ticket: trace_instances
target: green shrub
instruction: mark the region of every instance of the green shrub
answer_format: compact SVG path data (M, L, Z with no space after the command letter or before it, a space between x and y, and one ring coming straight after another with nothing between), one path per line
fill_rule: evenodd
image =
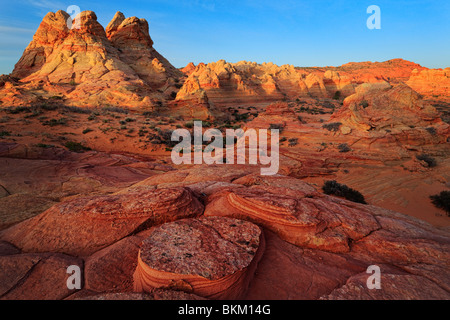
M298 143L298 138L291 138L287 141L289 142L289 146L292 147L297 145Z
M183 125L187 128L193 128L194 126L194 122L192 121L188 121L190 122L187 122Z
M436 195L434 195L430 196L430 200L431 198L433 204L438 208L445 210L448 216L450 216L450 191L442 191L442 192Z
M43 125L46 126L51 126L51 127L59 125L65 125L67 122L65 118L61 118L59 119L51 119L43 122Z
M84 129L82 133L85 134L86 134L93 131L93 129L87 128L85 129Z
M284 125L282 124L270 124L269 129L270 130L279 130L279 134L280 133L283 131L284 127Z
M68 150L73 152L80 153L91 150L90 148L85 146L80 143L71 141L67 141L69 142L66 142L65 146Z
M437 133L436 129L433 127L427 127L426 130L429 134L434 135L438 134Z
M421 155L416 155L416 158L419 160L423 161L427 163L428 167L436 167L437 165L437 164L436 160L432 157L426 154L419 154Z
M351 148L346 144L348 143L343 143L338 145L339 152L344 153L351 151Z
M365 201L364 196L359 192L353 189L352 189L345 185L337 183L335 180L330 180L325 182L322 188L322 189L325 194L339 196L337 197L342 197L350 201L356 202L358 203L367 204Z
M333 97L334 100L339 100L341 96L341 92L340 91L336 91Z
M322 125L322 129L323 128L331 132L337 132L342 124L343 123L337 122L333 122L335 123L330 123Z

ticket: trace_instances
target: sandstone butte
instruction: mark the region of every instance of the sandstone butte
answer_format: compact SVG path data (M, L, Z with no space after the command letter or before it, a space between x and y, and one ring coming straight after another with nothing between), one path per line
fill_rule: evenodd
M69 30L66 23L69 14L60 11L46 15L11 75L0 76L0 109L17 106L63 105L83 107L114 106L186 119L229 119L229 107L238 104L263 106L242 128L266 129L275 124L279 126L286 141L280 145L280 172L274 176L260 176L258 167L246 165L204 165L175 167L166 162L171 153L146 153L134 145L131 151L118 141L109 143L119 149L109 149L79 129L73 134L95 150L82 153L72 152L55 145L37 145L29 132L35 116L17 122L13 112L1 118L0 175L0 299L180 300L220 299L450 299L450 236L447 228L434 226L419 219L431 207L428 188L442 189L449 178L448 145L450 126L443 120L439 104L449 99L449 70L431 70L401 59L378 62L349 63L339 67L304 68L247 62L229 63L223 60L176 69L154 49L147 21L134 17L126 18L119 11L104 30L93 11L85 11L79 15L80 29ZM363 192L370 204L360 204L322 193L319 187L325 178L333 177ZM69 290L66 286L68 265L78 265L83 271L82 290ZM366 284L370 264L381 267L381 290L369 290ZM435 169L415 157L421 152L431 153L439 159ZM67 131L89 119L87 114L79 113L75 124L71 122L60 130ZM124 144L146 139L154 133L149 132L124 140ZM37 131L49 128L48 136L61 134L58 127L40 126ZM6 134L16 126L21 133ZM135 126L148 125L146 119Z

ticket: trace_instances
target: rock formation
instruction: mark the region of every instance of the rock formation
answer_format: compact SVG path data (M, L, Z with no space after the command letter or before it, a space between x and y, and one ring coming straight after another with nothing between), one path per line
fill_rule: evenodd
M60 299L196 299L200 297L216 299L416 299L427 298L448 299L450 290L448 271L450 240L448 232L407 216L371 205L364 205L322 194L304 181L280 175L269 177L256 174L242 166L230 169L223 166L199 168L169 172L149 178L114 195L75 199L57 204L42 214L0 232L0 263L5 271L0 278L0 297L4 299L41 298ZM66 264L75 264L84 268L84 288L77 292L69 292L63 284L67 280ZM369 275L365 271L369 265L379 265L382 273L382 290L369 290L365 284ZM74 254L78 257L70 257L55 251ZM132 293L133 290L147 292L142 294ZM148 214L142 208L153 208ZM43 296L44 289L52 294ZM204 212L200 200L206 204Z
M243 298L258 262L264 252L264 240L262 232L256 225L240 220L217 217L209 218L187 219L165 224L154 229L148 238L143 241L139 253L138 264L134 277L134 286L136 291L146 291L150 292L155 288L161 288L182 290L213 299L236 299Z
M42 214L17 225L5 231L3 238L27 252L43 252L47 251L81 255L88 255L133 233L155 225L181 218L194 217L202 213L203 207L188 189L177 188L173 189L149 190L136 191L124 194L81 198L59 204L51 208Z
M272 63L259 64L252 62L243 61L236 63L229 63L224 60L195 66L191 63L181 70L188 76L184 86L177 95L177 99L183 99L189 96L205 92L211 102L218 104L245 103L253 103L288 99L293 100L299 97L314 97L325 98L345 97L355 93L355 87L363 83L376 83L386 81L393 83L408 80L413 70L425 70L420 65L400 59L396 59L383 62L375 62L349 63L340 67L308 68L301 68L290 65L278 66Z
M12 88L4 87L0 94L3 105L25 105L44 101L52 96L59 96L63 103L72 105L95 106L102 104L136 107L154 108L158 101L165 100L173 91L175 82L182 74L153 48L153 42L150 37L146 20L134 17L126 18L118 11L106 30L98 23L95 13L91 11L81 12L72 22L73 28L69 29L68 24L70 17L63 10L56 13L50 12L44 18L32 40L12 72L12 76L20 78L22 84ZM22 91L33 93L39 98L32 101L25 99L15 99Z
M339 122L352 129L361 131L386 132L393 134L418 127L425 128L433 127L438 135L442 138L442 142L446 142L446 138L449 134L449 125L445 123L441 120L439 112L427 102L423 100L421 96L407 85L403 84L392 86L386 82L377 84L363 84L358 87L355 94L346 98L343 107L332 116L330 122Z
M433 98L448 99L449 94L450 90L450 68L443 69L445 70L440 69L422 70L414 69L409 80L405 83L416 91L429 98Z

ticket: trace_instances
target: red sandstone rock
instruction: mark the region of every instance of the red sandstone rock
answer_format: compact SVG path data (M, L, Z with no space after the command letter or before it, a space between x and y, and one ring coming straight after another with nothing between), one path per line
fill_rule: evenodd
M440 69L422 70L414 69L409 80L405 83L416 91L425 96L429 98L433 97L434 98L438 97L442 99L448 99L450 90L450 68L443 69L445 70Z
M331 121L338 121L351 128L365 131L372 130L376 131L389 129L391 131L409 128L411 126L418 126L423 127L435 125L445 130L447 126L440 120L438 112L430 105L421 99L420 95L409 87L403 84L398 85L393 87L387 83L381 83L379 84L365 84L358 87L356 94L350 96L345 99L343 108L333 115Z
M387 273L381 267L381 289L368 289L367 284L367 278L371 275L366 273L362 273L349 278L345 285L336 289L329 294L321 298L328 300L427 300L450 299L450 294L439 286L440 285L420 276L403 273Z
M96 294L92 294L84 296L78 297L73 300L187 300L205 300L204 298L191 294L180 291L168 290L155 290L150 293L144 293L122 292L114 293Z
M104 292L117 291L124 292L133 290L133 274L136 268L139 249L139 245L144 239L148 237L150 231L146 230L136 235L127 237L93 254L86 259L85 264L85 288L97 292Z
M25 105L41 102L55 94L61 96L65 104L88 106L95 106L102 104L153 108L157 100L166 99L175 88L170 86L182 73L174 67L152 47L153 43L148 32L148 24L145 20L134 17L126 19L119 11L110 23L106 32L98 22L95 13L88 11L81 12L72 23L80 28L68 29L67 22L70 18L68 14L59 10L56 14L51 12L44 18L33 39L14 69L12 76L20 78L22 83L13 88L5 86L0 92L0 97L3 104L14 105Z
M212 299L238 299L243 297L264 249L264 240L262 232L258 227L250 223L234 219L219 217L210 217L195 219L187 219L165 224L155 228L149 237L143 241L139 254L138 265L134 277L135 291L150 291L154 288L169 288L189 292Z
M185 188L171 188L146 191L138 191L115 195L101 196L86 198L79 198L58 204L41 214L33 218L16 225L4 231L1 238L12 243L26 252L43 252L47 251L56 252L61 252L78 255L88 255L113 243L134 232L159 224L177 219L198 216L203 210L203 205L195 198L190 190Z
M30 300L60 300L75 292L67 288L67 280L69 275L66 271L69 266L76 265L83 269L83 264L82 260L60 254L55 254L45 253L43 254L20 254L4 256L0 256L0 267L2 271L0 277L0 299L5 300L15 300L19 299Z
M346 252L350 250L349 243L362 238L379 228L378 221L362 206L358 206L350 202L322 195L316 192L309 192L308 187L303 188L308 192L272 186L254 186L247 188L241 188L224 190L209 197L205 210L205 216L226 216L248 220L261 225L279 235L282 239L299 246L319 249L332 252Z

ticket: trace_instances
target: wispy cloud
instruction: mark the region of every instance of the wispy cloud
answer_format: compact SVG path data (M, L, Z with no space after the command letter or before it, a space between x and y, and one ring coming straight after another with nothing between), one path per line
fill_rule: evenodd
M5 26L1 26L0 24L0 33L30 33L32 34L36 31L32 29L31 29L15 27Z
M38 0L28 0L27 2L33 6L45 9L57 10L60 9L64 7L63 3L58 1Z
M35 8L34 13L39 16L43 16L44 15L50 11L55 12L59 10L65 10L67 9L67 5L60 1L38 0L26 0L25 2L30 6Z

